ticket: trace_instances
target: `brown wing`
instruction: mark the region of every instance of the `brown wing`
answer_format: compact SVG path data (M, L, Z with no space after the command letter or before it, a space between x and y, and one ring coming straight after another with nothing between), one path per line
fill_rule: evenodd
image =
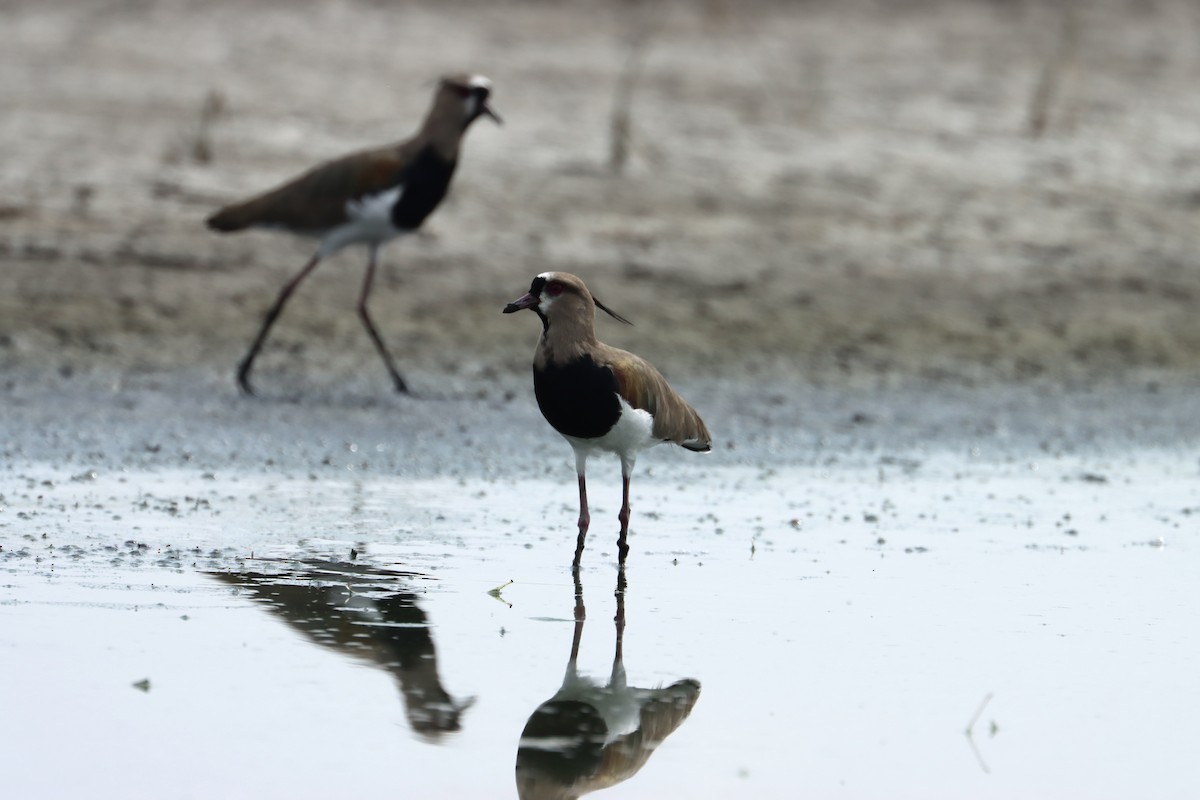
M325 163L272 190L247 200L223 208L207 220L209 227L221 231L234 231L253 226L279 226L298 231L322 232L345 222L347 201L391 188L400 183L409 159L405 147L388 147L354 153Z
M602 345L609 364L617 379L619 394L634 408L646 410L654 418L653 433L655 437L678 444L690 450L704 452L711 450L711 435L697 412L671 388L661 373L645 360L631 353Z

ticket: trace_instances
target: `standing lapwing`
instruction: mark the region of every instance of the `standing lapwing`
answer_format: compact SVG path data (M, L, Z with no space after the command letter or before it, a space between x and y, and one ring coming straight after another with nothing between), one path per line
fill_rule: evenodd
M488 104L492 83L481 75L449 75L440 79L430 110L416 135L397 144L356 152L322 164L271 191L221 209L207 220L208 227L224 233L255 227L274 228L319 239L318 248L305 267L285 284L267 314L253 343L238 367L237 379L242 392L253 394L249 379L252 364L273 325L293 291L324 258L353 243L368 246L368 264L358 304L358 313L387 368L398 392L409 391L370 317L367 304L376 268L378 247L399 235L415 231L444 198L457 163L462 138L473 121L484 114L499 123L501 119Z
M573 447L576 459L580 508L575 565L579 564L590 519L586 492L585 461L594 449L616 452L622 463L623 490L618 547L622 564L628 552L627 537L630 512L629 495L630 477L639 451L666 441L700 453L711 450L711 436L697 412L670 387L662 375L643 358L597 341L594 328L596 306L620 321L628 322L593 297L581 279L565 272L549 272L536 276L528 293L504 307L504 314L532 308L542 321L543 331L536 348L533 365L535 395L543 416Z

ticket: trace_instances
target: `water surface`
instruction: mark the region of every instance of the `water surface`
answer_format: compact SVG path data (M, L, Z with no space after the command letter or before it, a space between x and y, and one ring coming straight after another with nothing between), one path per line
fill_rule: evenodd
M0 706L5 782L12 797L116 797L519 796L515 766L537 777L524 797L571 785L612 797L946 797L1188 797L1200 780L1194 765L1199 571L1190 462L1153 452L1114 460L1060 458L971 466L935 460L838 468L648 470L635 484L632 554L623 575L616 568L617 471L594 470L592 533L577 582L571 574L575 487L558 479L467 482L353 476L330 480L158 471L70 475L31 466L7 494L0 535Z

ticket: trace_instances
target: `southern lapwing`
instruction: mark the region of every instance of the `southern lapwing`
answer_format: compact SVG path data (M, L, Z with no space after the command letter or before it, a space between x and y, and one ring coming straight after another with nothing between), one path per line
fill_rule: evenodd
M642 357L598 342L594 328L596 307L621 321L628 322L594 298L580 277L564 272L546 272L535 277L528 293L503 308L504 314L532 308L544 326L535 351L533 366L535 395L544 418L574 447L580 506L575 566L579 564L590 519L586 490L585 465L589 454L598 449L616 453L622 462L623 496L620 513L619 556L623 564L628 551L629 496L630 478L639 451L666 441L696 452L711 451L711 436L697 412L670 387L662 375Z
M219 232L232 232L254 227L279 229L320 240L316 251L306 265L283 286L237 371L238 384L244 393L253 394L249 379L251 368L270 330L292 293L324 258L351 244L365 244L368 249L368 264L358 303L358 314L384 362L398 392L409 390L371 319L367 305L375 273L379 246L399 235L415 231L444 198L456 166L463 136L473 121L485 114L499 123L501 119L488 104L491 82L479 75L459 74L441 77L425 120L414 136L396 144L360 151L323 163L273 190L221 209L206 220L209 227Z

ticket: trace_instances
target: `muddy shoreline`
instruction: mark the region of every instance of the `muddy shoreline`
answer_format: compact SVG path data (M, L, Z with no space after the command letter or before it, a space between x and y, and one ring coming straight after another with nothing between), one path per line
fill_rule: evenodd
M180 4L10 4L0 41L0 91L7 97L0 179L0 368L9 376L99 371L111 375L232 370L279 286L305 262L308 245L272 233L216 237L200 223L219 204L269 186L322 159L408 133L438 71L469 66L491 75L507 125L472 130L451 197L421 235L389 245L372 310L403 367L435 373L431 388L476 374L481 392L498 376L524 369L536 330L497 311L543 269L574 270L638 327L605 327L603 337L651 357L676 379L794 379L822 385L928 381L932 384L1139 382L1147 369L1187 382L1200 368L1200 274L1194 254L1199 125L1187 111L1194 86L1193 12L1186 3L1158 3L1153 12L1112 0L1064 18L1055 3L750 4L739 14L725 3L661 3L650 21L619 4L409 4L400 10L359 2ZM321 268L294 298L259 366L266 386L328 370L330 383L386 388L353 310L365 255L348 251ZM627 160L619 176L608 168L613 92L633 46L643 47ZM1028 119L1039 86L1054 79L1038 130ZM220 113L200 124L214 97Z
M264 396L248 398L237 395L227 374L194 372L114 376L99 372L25 380L11 377L0 394L6 407L0 449L11 477L36 464L77 471L190 467L199 475L220 471L329 475L360 472L369 479L556 475L567 481L573 476L569 448L543 423L533 399L531 381L522 376L489 379L414 372L419 398L390 395L380 381L360 380L347 386L339 374L322 383L309 374L292 379L284 392L264 380ZM1194 413L1195 383L1148 378L1140 382L964 386L926 382L824 386L799 381L679 381L714 431L715 452L701 457L663 446L645 455L640 468L756 466L760 467L919 464L929 456L969 464L1048 459L1069 455L1106 458L1157 451L1187 458L1198 442Z

